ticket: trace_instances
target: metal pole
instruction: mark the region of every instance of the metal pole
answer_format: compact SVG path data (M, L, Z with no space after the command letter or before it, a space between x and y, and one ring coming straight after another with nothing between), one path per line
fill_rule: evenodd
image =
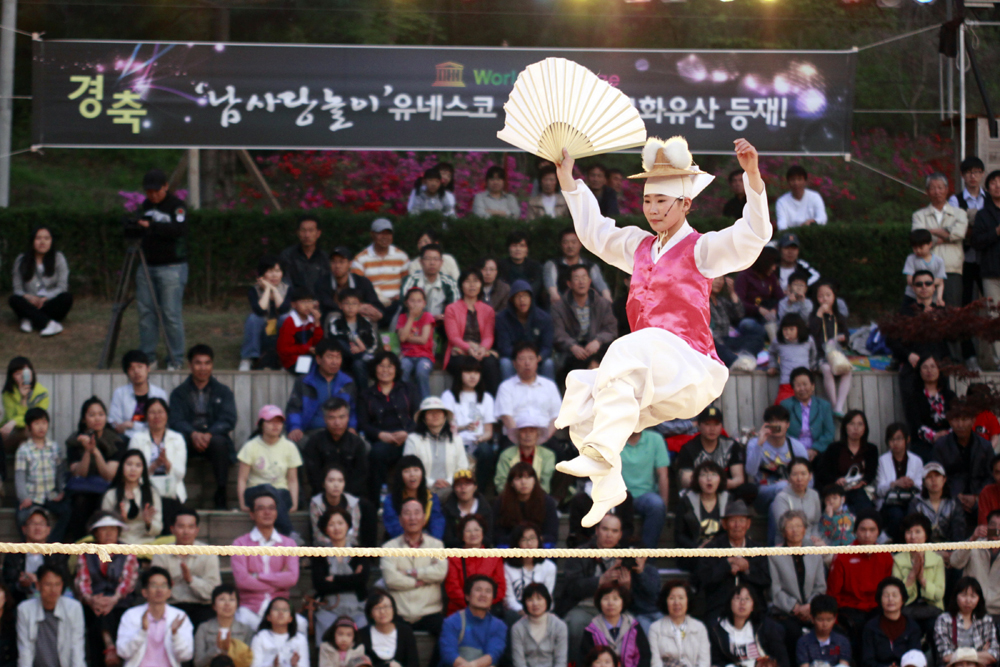
M3 0L1 21L4 28L0 37L0 207L8 207L10 199L10 164L14 70L14 63L16 32L17 0Z
M188 187L188 196L187 201L188 207L192 210L199 210L201 206L200 197L200 152L198 148L190 148L188 151L188 169L187 173Z
M958 66L960 106L959 113L960 132L959 155L960 162L966 158L966 88L965 65L966 58L965 53L965 25L959 26Z

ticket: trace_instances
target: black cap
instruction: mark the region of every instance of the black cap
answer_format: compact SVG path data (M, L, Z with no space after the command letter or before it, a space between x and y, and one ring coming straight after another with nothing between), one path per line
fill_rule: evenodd
M728 518L740 516L745 517L749 517L749 511L747 506L744 501L740 499L736 499L729 502L724 510L722 518Z
M330 254L330 257L339 256L348 259L353 259L353 255L347 247L343 246L338 246L334 248Z
M706 408L697 416L696 421L700 423L712 420L716 420L723 423L723 416L722 412L718 407L710 406Z
M153 169L148 171L143 178L142 184L143 190L158 190L169 183L167 177L163 171L158 169Z
M288 297L290 302L293 302L307 299L311 300L315 298L312 290L304 286L296 286L291 289Z
M782 249L787 247L792 246L800 247L800 243L797 234L793 233L789 233L784 235L779 242L779 247Z

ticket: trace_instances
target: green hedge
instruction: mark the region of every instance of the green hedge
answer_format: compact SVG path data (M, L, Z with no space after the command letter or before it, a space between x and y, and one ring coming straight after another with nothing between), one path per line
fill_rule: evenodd
M188 298L203 304L227 299L252 281L258 257L267 252L276 252L295 241L294 228L299 212L285 212L267 215L216 210L192 212L189 217L189 235L186 242L190 269ZM804 256L826 276L839 280L853 310L865 313L894 306L901 300L903 285L901 269L909 250L907 240L909 225L851 223L799 229ZM11 290L11 267L34 225L47 224L55 230L58 247L66 254L70 269L73 291L110 298L120 273L125 244L121 232L122 212L87 212L38 207L22 209L0 209L0 267L0 291ZM488 254L499 256L506 254L505 239L510 230L525 229L531 236L531 256L542 260L558 254L558 233L570 220L535 222L470 218L447 221L442 243L463 267ZM346 245L356 251L368 244L368 229L373 216L330 210L315 211L324 232L320 246ZM411 253L419 234L428 227L441 229L443 220L433 213L396 220L396 244ZM732 222L720 217L692 218L691 223L701 231L724 228ZM646 224L639 215L622 218L618 224Z

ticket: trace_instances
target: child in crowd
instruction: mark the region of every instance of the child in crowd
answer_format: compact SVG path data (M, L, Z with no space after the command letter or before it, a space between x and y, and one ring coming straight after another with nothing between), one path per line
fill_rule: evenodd
M259 367L277 369L274 356L279 329L291 307L289 289L289 285L283 281L283 271L276 255L265 255L260 259L257 269L258 277L254 285L248 287L248 295L251 311L245 322L243 343L241 349L240 371L250 371L256 361Z
M284 598L274 598L268 605L259 629L252 641L251 647L254 657L253 666L270 667L309 667L309 646L304 630L298 627L297 619L289 601Z
M34 506L42 506L56 517L56 524L50 535L50 541L61 542L64 535L69 514L69 504L65 499L64 487L67 473L66 455L64 448L48 437L49 415L44 409L36 407L28 409L24 416L25 427L28 438L17 449L15 461L15 479L16 493L19 504L16 517L19 531L31 514Z
M821 490L821 501L824 509L819 524L819 530L820 536L828 546L843 546L851 544L854 540L854 533L855 517L844 505L846 494L842 486L835 484L828 484Z
M815 344L803 319L800 315L793 313L781 318L777 342L771 349L770 366L767 372L771 376L780 375L780 385L775 405L795 394L790 383L791 372L796 368L803 367L813 370L816 364L817 353Z
M319 326L320 314L319 308L311 290L301 287L292 287L288 298L291 303L291 313L281 326L277 343L277 351L282 365L287 371L306 373L308 368L297 370L297 364L302 356L311 360L315 344L323 338L323 328Z
M365 649L363 645L355 646L357 627L354 621L348 616L339 616L323 636L319 652L319 667L346 667L350 664L356 665L355 659L365 655Z
M801 271L796 271L788 278L788 285L785 295L778 303L778 318L782 319L789 313L798 314L804 321L808 321L813 309L812 301L807 296L809 274Z
M415 374L419 391L418 403L430 395L430 377L434 364L434 343L433 334L435 322L434 316L426 311L426 295L422 289L414 287L407 292L404 298L404 312L399 315L397 329L401 350L400 359L402 370L402 381L412 385L412 378Z
M368 377L367 364L373 357L378 348L379 336L376 328L370 321L360 315L362 301L360 292L349 288L340 291L338 297L339 311L331 311L326 317L323 327L326 336L338 343L343 355L342 367L350 372L359 390L366 388Z
M299 492L298 469L302 464L301 455L296 445L282 435L286 418L281 409L273 405L266 405L259 410L257 429L252 438L240 450L238 456L239 465L237 491L241 511L250 512L255 498L265 492L271 492L278 500L278 516L274 526L280 534L292 536L291 512L297 511Z
M836 599L829 595L822 594L814 597L809 605L813 623L813 630L802 636L797 642L795 666L808 667L817 663L826 663L832 667L851 664L851 643L846 637L835 630L838 616L838 605Z
M934 302L943 305L944 282L946 275L944 260L938 255L932 254L933 239L929 229L917 229L910 232L910 243L912 252L905 261L903 270L907 283L905 290L904 305L908 305L916 300L916 295L912 287L913 277L918 270L929 270L934 276L935 293Z
M833 406L834 416L842 418L846 410L846 405L852 382L852 371L843 351L846 347L849 332L846 319L837 309L837 296L833 284L827 281L820 281L816 287L816 303L814 311L810 319L810 332L815 342L827 398Z

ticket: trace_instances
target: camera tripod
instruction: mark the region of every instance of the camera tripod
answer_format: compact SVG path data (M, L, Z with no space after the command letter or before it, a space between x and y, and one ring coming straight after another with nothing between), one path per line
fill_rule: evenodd
M153 308L156 313L159 325L161 331L166 331L162 313L151 278L143 249L141 239L129 240L119 280L115 292L111 315L107 332L98 361L98 369L107 369L113 359L119 336L124 312L135 296L129 296L129 291L136 265L140 265L149 288Z

